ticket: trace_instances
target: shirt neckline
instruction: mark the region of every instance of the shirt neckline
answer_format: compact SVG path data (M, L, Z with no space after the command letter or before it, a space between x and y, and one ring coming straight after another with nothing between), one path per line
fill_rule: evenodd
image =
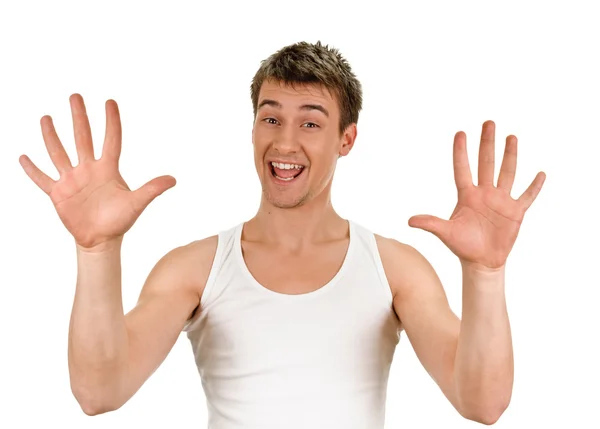
M235 256L242 271L253 287L265 294L278 299L291 300L301 300L313 298L322 295L335 286L343 276L347 270L354 252L356 237L356 231L354 223L347 219L349 229L349 241L344 259L341 266L332 279L322 286L315 290L310 292L298 294L291 294L274 291L264 286L253 276L245 262L242 251L241 238L245 222L241 223L236 227L234 241Z

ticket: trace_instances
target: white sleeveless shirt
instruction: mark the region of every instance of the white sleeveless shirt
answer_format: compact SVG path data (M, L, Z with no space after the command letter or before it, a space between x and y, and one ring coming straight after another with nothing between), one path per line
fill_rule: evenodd
M241 241L243 223L219 233L216 254L198 309L183 328L191 343L207 401L209 429L384 429L388 375L402 328L392 306L392 294L385 275L373 233L349 220L350 233L349 246L342 266L332 280L316 291L296 295L279 293L263 287L251 274L243 259Z

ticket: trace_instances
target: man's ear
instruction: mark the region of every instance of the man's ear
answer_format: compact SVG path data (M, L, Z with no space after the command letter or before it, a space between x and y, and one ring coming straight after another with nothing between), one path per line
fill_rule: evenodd
M341 139L342 144L339 151L338 159L349 154L354 145L357 135L357 127L354 122L347 127L342 136Z

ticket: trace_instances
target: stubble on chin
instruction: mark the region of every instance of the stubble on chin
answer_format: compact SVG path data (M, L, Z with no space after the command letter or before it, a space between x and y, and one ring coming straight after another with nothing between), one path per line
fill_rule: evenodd
M280 199L274 198L272 194L268 190L263 187L263 196L266 201L273 206L277 208L284 209L290 209L294 208L299 207L305 204L309 197L308 193L302 196L298 199L293 200L289 201L283 201Z

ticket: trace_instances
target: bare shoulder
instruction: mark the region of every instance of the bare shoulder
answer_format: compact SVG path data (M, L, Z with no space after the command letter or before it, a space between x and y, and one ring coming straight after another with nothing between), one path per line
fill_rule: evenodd
M395 239L382 236L374 233L379 250L382 257L401 256L404 258L408 258L415 257L419 256L420 254L415 248L405 243L403 243Z
M218 241L218 235L214 235L203 239L193 241L187 244L172 250L171 252L174 258L181 260L181 262L191 269L195 269L204 270L211 267L216 252Z
M183 292L187 295L193 295L195 300L199 300L205 287L216 252L218 241L218 235L213 235L175 248L166 253L155 265L149 275L142 292L142 296L151 296L157 294Z
M193 241L183 246L173 249L170 253L170 258L175 268L179 271L179 275L185 277L192 287L197 291L199 296L201 296L210 272L216 253L218 242L218 236L214 235L202 239Z
M385 273L393 293L394 298L414 293L420 287L424 285L433 283L439 285L439 280L435 271L429 261L416 249L412 246L394 239L375 234L377 244Z
M190 286L196 294L199 303L208 279L215 256L218 243L218 235L214 235L203 239L194 241L181 248L181 259L185 275L189 277Z

